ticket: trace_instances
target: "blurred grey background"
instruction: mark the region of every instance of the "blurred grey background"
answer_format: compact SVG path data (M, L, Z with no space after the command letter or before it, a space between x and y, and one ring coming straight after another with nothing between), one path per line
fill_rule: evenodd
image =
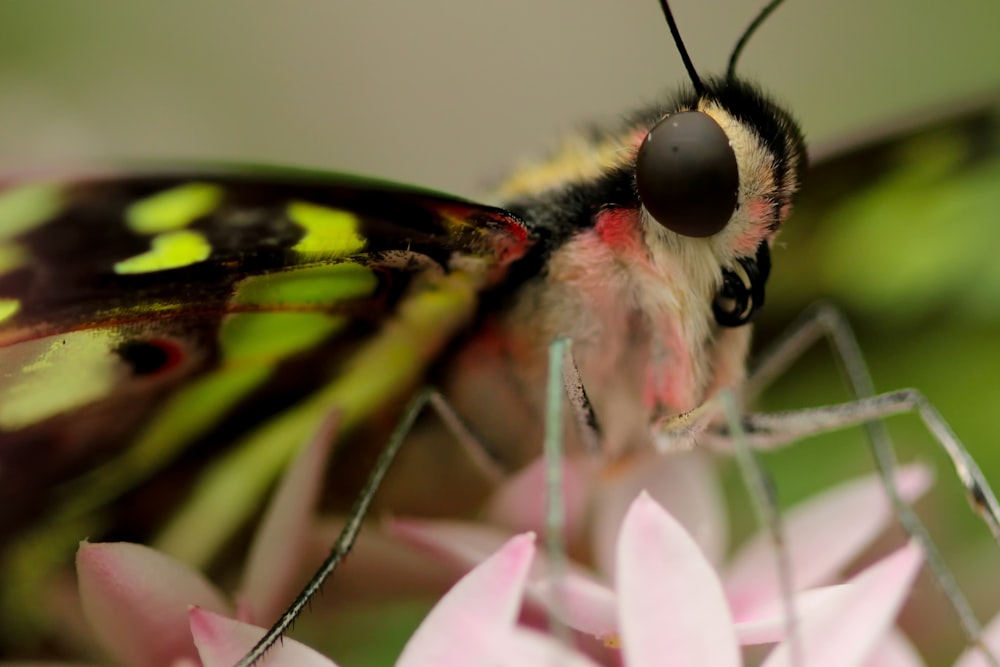
M582 122L613 117L673 87L685 77L655 0L549 0L377 2L318 0L261 1L0 0L0 168L58 167L141 159L253 160L362 172L469 195L482 191L521 156L542 151L559 132ZM811 140L822 141L1000 86L1000 4L992 0L964 0L918 4L905 0L788 0L763 27L744 55L741 72L759 81L798 113ZM704 73L720 72L738 35L763 3L749 0L676 0L674 10L697 67Z

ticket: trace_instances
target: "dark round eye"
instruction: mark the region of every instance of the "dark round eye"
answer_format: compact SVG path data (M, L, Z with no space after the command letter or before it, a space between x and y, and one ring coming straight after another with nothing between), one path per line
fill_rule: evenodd
M649 131L637 154L636 181L641 203L659 223L678 234L691 237L708 237L722 230L732 216L737 203L739 180L736 157L726 134L714 119L702 112L688 111L672 115L662 120Z

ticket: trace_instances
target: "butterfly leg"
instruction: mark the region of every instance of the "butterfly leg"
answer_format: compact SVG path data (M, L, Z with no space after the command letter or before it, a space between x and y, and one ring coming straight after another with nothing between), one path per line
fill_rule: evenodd
M808 436L857 425L865 425L892 415L916 412L939 444L949 456L959 478L966 490L970 504L985 522L996 540L1000 544L1000 506L982 471L940 414L920 392L912 389L906 389L833 405L784 412L766 413L751 413L742 417L745 440L755 449L773 449Z
M827 338L844 372L856 400L845 404L783 413L744 416L741 426L747 443L756 448L774 448L808 435L859 424L864 425L875 461L900 524L921 546L930 568L952 605L971 643L979 643L981 626L939 554L926 529L899 494L893 478L896 460L890 436L882 419L893 414L916 411L952 461L972 506L988 525L995 539L1000 540L1000 506L977 464L933 406L919 392L908 390L876 396L870 374L852 329L840 311L828 304L817 304L806 311L797 323L763 354L743 387L741 398L748 402L754 399L812 345L823 337ZM730 438L732 427L728 432L718 434Z
M856 400L845 404L770 415L750 415L745 424L751 445L758 448L774 448L810 434L861 424L865 426L877 464L892 495L896 489L888 483L896 462L891 440L882 418L904 412L917 412L937 441L948 455L965 490L970 503L988 525L995 539L1000 543L1000 506L976 462L935 408L916 390L905 390L876 396L872 380L855 335L843 314L830 304L817 304L806 311L801 319L768 350L763 354L744 387L743 400L752 400L823 335L828 339L843 369ZM900 507L908 508L896 494L891 500Z
M506 464L498 451L471 429L441 392L435 389L428 389L428 404L439 417L451 435L459 444L473 465L491 481L498 484L508 477L511 472L510 467Z
M282 615L247 655L238 662L236 667L250 667L262 659L268 650L278 643L353 547L373 498L398 452L421 412L431 400L433 389L423 389L411 400L371 472L349 513L346 522L331 551L308 582Z
M718 397L734 447L735 457L745 482L757 521L770 537L776 560L779 586L784 613L785 637L790 649L790 663L796 667L803 665L801 640L798 627L799 616L796 610L794 584L792 574L791 557L773 479L759 462L746 436L743 419L735 393L731 390L725 390Z

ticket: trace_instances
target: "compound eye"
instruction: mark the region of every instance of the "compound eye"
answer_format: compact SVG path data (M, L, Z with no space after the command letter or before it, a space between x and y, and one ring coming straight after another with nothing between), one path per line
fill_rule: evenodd
M736 157L726 134L714 119L702 112L688 111L668 116L652 128L641 145L637 156L636 181L639 196L644 207L661 225L681 235L692 237L709 237L721 231L733 215L737 202L739 179Z

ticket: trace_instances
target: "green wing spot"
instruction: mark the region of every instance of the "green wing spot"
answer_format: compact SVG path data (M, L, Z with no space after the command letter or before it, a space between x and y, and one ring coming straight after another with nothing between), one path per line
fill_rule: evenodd
M0 275L10 272L24 265L27 261L29 256L22 248L15 245L0 245Z
M482 275L471 275L457 271L442 277L402 302L395 318L387 322L381 333L354 355L342 374L307 399L270 420L245 438L206 471L194 489L187 504L173 519L156 541L156 547L188 563L203 564L210 560L226 541L253 513L286 464L305 440L333 410L340 412L340 431L348 430L418 382L429 364L452 337L455 331L473 317L477 293L484 279Z
M195 182L171 188L136 202L129 206L125 214L128 227L137 233L150 235L183 229L196 220L211 214L216 210L223 198L223 190L220 186L204 183Z
M211 246L206 237L198 232L185 230L165 233L153 237L150 251L116 263L114 269L116 273L127 274L150 273L184 267L203 261L208 258L211 252Z
M287 212L290 219L305 230L305 236L292 249L307 254L321 254L326 257L333 258L344 257L358 253L366 246L366 240L358 233L359 221L357 216L350 212L299 201L295 201L288 205Z
M232 315L224 321L220 334L220 341L226 364L251 361L272 361L313 347L345 325L347 321L345 317L313 312L272 312L268 313L244 313Z
M0 323L2 323L16 314L20 310L21 304L18 299L4 298L0 298Z
M224 323L220 336L225 358L220 368L193 381L174 395L147 426L127 452L83 478L68 496L73 502L62 509L61 519L76 517L101 506L141 482L177 456L193 440L215 425L245 397L268 381L274 368L284 357L317 344L347 323L347 318L319 313L242 313L229 317ZM279 331L284 327L293 331Z
M60 187L52 184L40 183L17 187L0 193L0 240L12 238L55 217L63 206L63 192Z
M90 330L63 334L26 342L0 350L0 368L13 369L0 376L0 429L10 431L19 430L63 413L76 409L103 398L111 393L127 370L119 358L110 352L119 341L111 331Z
M73 483L67 494L73 501L61 507L57 517L61 521L77 518L102 506L141 482L177 456L195 438L213 426L245 396L265 382L273 370L268 366L247 366L224 368L193 381L169 400L145 428L128 451Z
M247 278L238 285L233 300L233 304L261 306L267 305L296 306L328 306L344 300L369 296L374 292L378 284L377 278L371 268L352 262L287 270L278 273Z

